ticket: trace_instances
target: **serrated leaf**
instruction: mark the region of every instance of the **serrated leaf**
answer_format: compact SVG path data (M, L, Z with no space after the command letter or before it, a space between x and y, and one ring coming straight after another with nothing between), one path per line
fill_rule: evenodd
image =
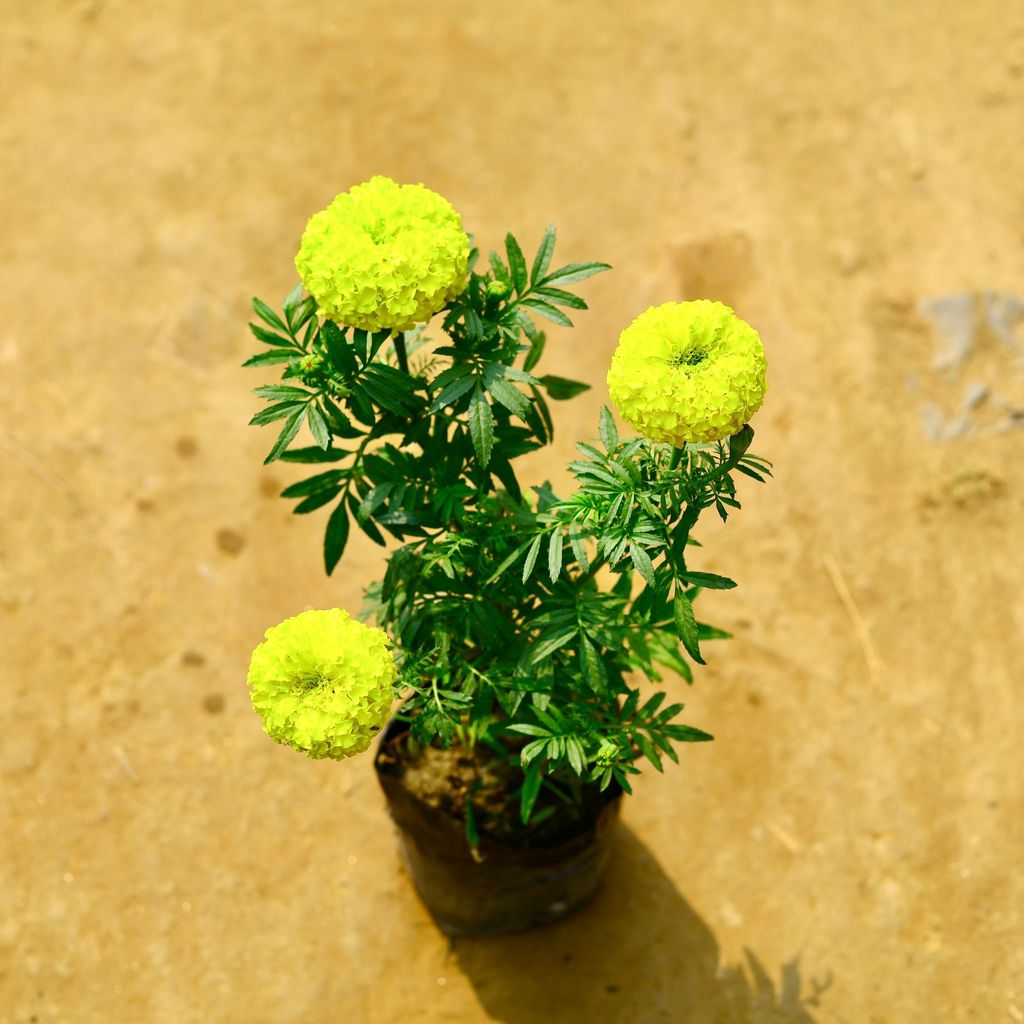
M270 399L304 401L312 397L312 393L305 389L286 385L267 385L253 389L252 393L259 397Z
M357 514L358 506L358 500L355 494L350 492L347 500L350 513L356 520L357 524L363 532L375 543L380 546L386 546L386 541L380 532L372 522L368 520L364 521L359 519Z
M343 449L337 449L331 448L324 450L316 446L292 449L280 455L281 461L299 463L321 463L341 461L351 453Z
M290 361L298 355L292 350L283 351L280 349L261 352L249 358L241 366L246 367L282 363Z
M302 301L303 289L303 284L299 280L284 299L282 303L282 307L287 316L289 311L293 309Z
M446 406L453 404L474 386L476 382L476 377L470 374L452 381L444 387L429 409L431 413L436 413Z
M546 229L536 253L531 272L530 278L531 284L535 284L547 272L555 245L556 237L556 228L554 224L550 224Z
M698 664L706 664L700 652L697 626L691 601L683 589L677 587L673 603L674 620L678 635L688 653Z
M525 418L530 412L530 404L528 400L515 386L500 378L493 378L486 382L487 391L503 406L511 412L521 418Z
M327 425L323 415L314 403L310 402L307 407L307 422L314 440L319 447L326 450L329 446L331 440Z
M691 584L706 589L715 589L722 590L735 588L737 584L729 578L712 573L687 571L679 573L679 577Z
M489 586L499 579L504 572L513 565L532 543L528 541L514 549L498 566L487 580L485 586Z
M327 575L331 575L342 555L346 545L349 533L349 521L347 511L342 502L332 512L327 524L324 541L324 562Z
M517 293L521 294L525 291L527 284L527 273L525 259L518 243L512 234L508 233L505 239L505 246L513 283Z
M543 354L546 342L546 335L542 332L536 332L535 336L532 341L524 363L524 369L529 372L534 369Z
M613 417L610 411L606 406L602 406L599 419L599 432L601 440L607 451L610 452L617 447L619 440L617 428Z
M329 489L339 484L346 474L344 470L329 470L291 485L281 492L281 497L287 498L304 497L318 493L324 490Z
M548 549L548 571L551 582L555 583L560 575L563 561L563 534L560 528L556 528L551 534Z
M286 418L296 411L302 412L306 406L304 402L285 401L264 408L254 415L249 421L249 425L261 426L277 420Z
M550 729L546 727L530 723L518 723L507 726L507 730L525 735L547 738L552 735Z
M647 552L634 541L631 540L628 544L632 563L636 569L648 584L653 587L656 586L656 579L653 564Z
M715 738L710 734L698 729L689 726L672 724L663 726L663 729L670 738L678 742L704 742L711 741Z
M523 824L528 823L541 788L540 762L534 761L526 768L520 799L520 816Z
M478 382L469 407L469 428L471 439L479 461L481 465L486 467L490 460L493 443L493 415L481 386Z
M562 326L573 327L573 322L569 317L554 305L542 299L532 297L521 300L520 305L553 322Z
M582 776L584 772L584 751L582 746L578 740L573 736L567 736L565 739L566 755L570 765L574 771L578 776Z
M287 328L285 324L277 314L263 301L253 296L252 303L252 307L259 318L269 325L283 332L287 333Z
M523 766L527 765L538 756L543 753L548 745L548 738L540 738L532 741L525 745L520 752L520 761Z
M581 281L605 270L611 269L610 265L602 262L585 262L568 264L548 275L541 283L545 285L566 284Z
M543 534L538 534L531 544L524 564L522 576L522 582L525 584L534 570L543 539Z
M287 419L282 430L269 454L264 461L265 465L278 459L296 435L303 421L306 406L302 403Z
M535 288L535 294L541 296L552 304L580 310L585 310L589 307L583 299L567 291L547 286Z
M578 629L574 626L569 628L560 630L550 634L542 634L531 654L530 661L536 663L542 661L578 635Z
M295 345L293 341L256 324L250 322L248 325L251 332L257 339L269 345L280 347L285 347L295 350Z
M320 338L323 342L331 365L338 371L345 374L354 374L357 368L354 354L349 343L341 329L331 321L325 321L320 330Z
M302 501L291 510L295 514L307 514L334 500L341 492L342 487L334 487L309 496Z
M547 375L539 379L540 383L546 390L549 396L554 400L559 401L568 400L590 389L590 385L585 383L552 375Z

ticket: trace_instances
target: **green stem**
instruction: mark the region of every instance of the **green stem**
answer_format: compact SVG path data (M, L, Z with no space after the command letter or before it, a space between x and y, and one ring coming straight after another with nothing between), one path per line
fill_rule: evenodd
M403 373L409 374L407 351L404 332L397 332L393 337L393 342L398 362L399 368Z

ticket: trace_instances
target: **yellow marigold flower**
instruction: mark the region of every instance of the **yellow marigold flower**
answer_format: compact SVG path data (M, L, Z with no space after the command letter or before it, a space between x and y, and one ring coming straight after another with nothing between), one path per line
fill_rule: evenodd
M404 330L429 320L464 288L470 246L459 215L447 200L420 184L400 185L387 177L377 176L335 197L331 204L308 221L295 262L304 287L315 298L323 315L341 325L376 331L385 329Z
M395 665L385 632L352 619L343 609L305 611L265 631L265 639L253 652L248 674L248 684L254 709L264 719L264 731L275 740L307 753L311 757L340 759L364 751L387 720L391 704Z
M653 440L680 446L687 442L711 442L736 434L760 407L766 390L766 360L759 334L723 303L707 300L663 303L642 313L622 333L607 376L610 397L623 417L641 434Z

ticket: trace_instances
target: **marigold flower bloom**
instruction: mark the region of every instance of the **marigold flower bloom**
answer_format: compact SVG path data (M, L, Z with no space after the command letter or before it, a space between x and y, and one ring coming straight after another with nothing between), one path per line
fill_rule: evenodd
M737 433L761 405L766 389L766 360L759 334L723 303L707 300L663 303L642 313L622 333L607 376L610 398L624 418L641 434L653 440L680 446L688 442L713 442Z
M306 611L266 630L264 641L253 651L248 674L248 684L254 709L264 719L264 730L271 738L317 758L341 759L364 751L387 720L391 704L395 665L385 632L352 619L344 609Z
M427 321L464 289L470 245L459 215L446 199L422 185L400 185L385 176L377 176L335 197L331 204L308 220L294 264L305 287L316 300L323 315L340 325L375 331L387 329L406 330Z

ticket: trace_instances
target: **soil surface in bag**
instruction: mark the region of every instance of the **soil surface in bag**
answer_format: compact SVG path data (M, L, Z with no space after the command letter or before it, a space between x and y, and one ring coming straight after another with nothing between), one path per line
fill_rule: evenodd
M582 787L579 803L568 803L542 788L529 825L524 827L520 820L518 792L523 774L514 766L500 760L488 748L478 747L472 751L460 746L444 749L414 745L402 723L393 723L384 735L376 760L377 772L398 782L411 797L457 821L465 831L467 801L471 800L477 831L481 837L515 849L540 849L559 846L593 829L600 813L622 792L614 785L602 793L595 784Z

